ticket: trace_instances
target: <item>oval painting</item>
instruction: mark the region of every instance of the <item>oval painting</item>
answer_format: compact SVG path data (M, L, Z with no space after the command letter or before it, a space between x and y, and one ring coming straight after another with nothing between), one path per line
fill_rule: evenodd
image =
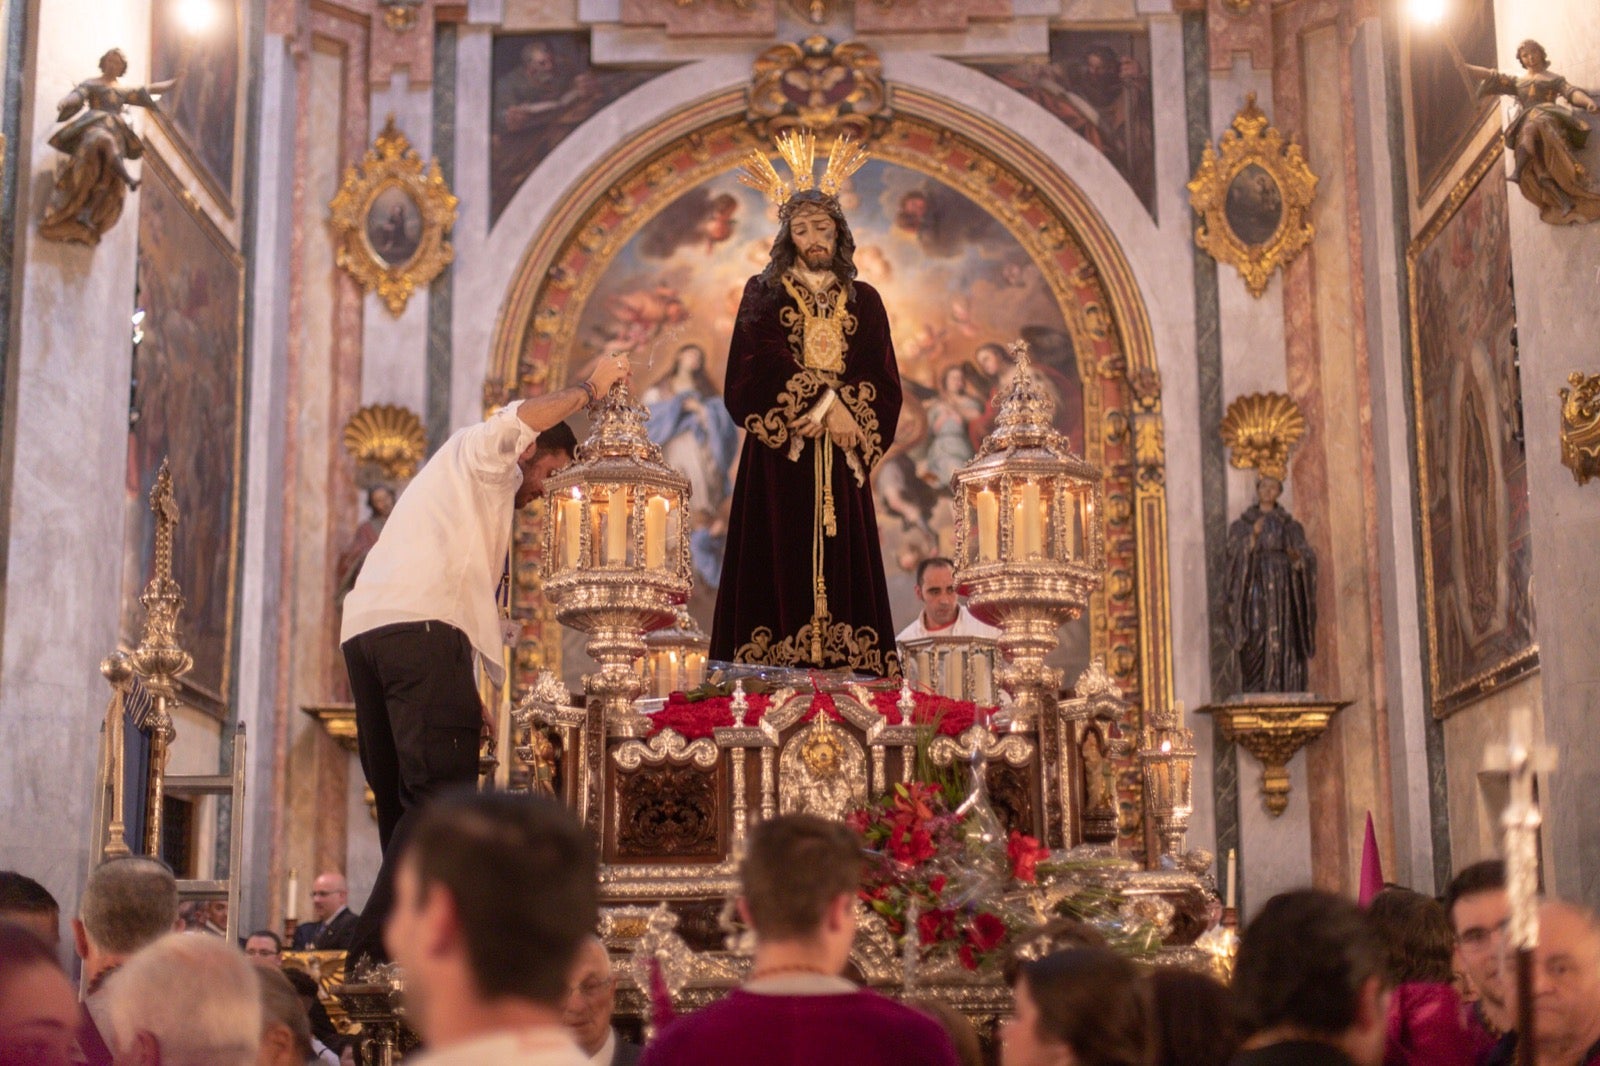
M408 190L397 184L389 184L380 189L369 204L366 217L366 236L374 256L390 269L402 266L412 259L421 244L423 222L420 207Z
M908 625L921 609L913 590L916 563L929 555L949 555L954 547L949 482L993 425L999 397L1015 370L1004 345L1025 337L1056 408L1055 422L1083 453L1083 388L1063 314L1046 278L1018 240L985 208L958 190L904 166L873 159L856 174L840 198L855 240L858 277L881 291L888 313L905 395L894 443L872 476L887 581L897 627ZM576 347L594 352L619 341L635 348L635 386L650 410L648 432L692 484L691 549L695 586L689 608L709 632L743 430L730 419L721 397L732 327L745 281L766 266L778 225L776 210L729 172L686 189L639 229L610 262L580 314ZM1059 663L1072 679L1088 662L1088 621L1080 620L1065 629Z
M1228 224L1239 241L1247 246L1259 246L1268 242L1278 230L1283 218L1283 203L1281 191L1274 177L1259 164L1251 163L1237 171L1228 187L1224 208Z

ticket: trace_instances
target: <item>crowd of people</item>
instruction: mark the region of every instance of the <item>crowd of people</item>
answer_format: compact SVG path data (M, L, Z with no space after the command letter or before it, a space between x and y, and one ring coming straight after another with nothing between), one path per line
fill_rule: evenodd
M983 1046L966 1017L936 1002L898 1002L850 980L862 861L861 840L845 825L802 814L773 817L754 828L742 865L738 912L755 936L754 958L746 980L715 1004L677 1018L662 1018L642 1049L614 1026L617 982L606 945L598 936L598 863L591 837L564 807L524 796L465 792L442 798L423 810L395 866L394 903L383 936L404 977L405 1018L425 1045L407 1060L426 1066L691 1066L699 1064L974 1066L985 1061ZM1200 972L1137 963L1111 950L1092 926L1061 920L1030 940L1005 969L1014 999L997 1041L1001 1066L1200 1066L1501 1064L1514 1059L1516 1002L1504 934L1510 911L1503 865L1491 860L1462 869L1442 899L1388 887L1364 909L1344 897L1308 889L1276 895L1262 905L1242 932L1230 987ZM297 1066L355 1060L327 1018L315 980L282 964L282 941L261 929L242 941L180 931L178 886L166 865L147 857L105 861L90 874L69 933L82 973L75 991L57 956L62 920L51 894L23 874L0 872L0 1066L113 1063L117 1066ZM1534 1061L1543 1066L1600 1065L1600 927L1591 911L1548 899L1539 912L1543 934L1533 955ZM345 906L318 913L324 929Z

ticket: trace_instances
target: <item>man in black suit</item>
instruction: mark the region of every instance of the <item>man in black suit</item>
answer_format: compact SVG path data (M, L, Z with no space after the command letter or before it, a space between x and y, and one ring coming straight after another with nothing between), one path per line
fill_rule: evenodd
M292 937L292 950L348 950L359 915L347 907L348 889L345 877L337 872L325 872L315 879L311 893L313 910L317 921L298 924Z
M589 936L580 948L562 1003L563 1021L573 1033L592 1066L635 1066L641 1054L641 1048L618 1035L610 1024L614 1010L616 982L605 945L598 937Z

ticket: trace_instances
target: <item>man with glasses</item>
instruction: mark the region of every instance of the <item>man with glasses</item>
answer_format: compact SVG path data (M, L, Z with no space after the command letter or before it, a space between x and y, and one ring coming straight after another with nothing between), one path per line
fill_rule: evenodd
M563 1001L563 1021L571 1031L592 1066L635 1066L642 1052L638 1046L620 1037L611 1025L615 1004L616 982L606 947L598 937L590 936L581 947Z
M1496 1040L1513 1028L1514 1019L1507 988L1508 969L1505 963L1504 932L1510 913L1503 861L1496 859L1478 862L1461 870L1448 887L1443 901L1456 936L1459 967L1465 974L1477 997L1470 1019L1471 1025Z
M312 906L316 921L301 924L295 928L292 940L292 950L349 950L359 915L347 908L348 886L344 876L336 872L325 872L315 879L311 892Z
M244 952L251 962L268 969L280 969L282 964L282 942L280 937L270 930L261 929L250 933L244 944Z

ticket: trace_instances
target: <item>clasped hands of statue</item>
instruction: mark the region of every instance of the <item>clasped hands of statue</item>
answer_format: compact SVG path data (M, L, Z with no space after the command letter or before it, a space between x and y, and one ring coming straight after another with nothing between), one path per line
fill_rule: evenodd
M854 418L839 400L837 393L830 390L805 414L792 421L789 427L803 437L813 439L820 438L825 434L839 447L848 451L859 447L864 439L864 433Z

